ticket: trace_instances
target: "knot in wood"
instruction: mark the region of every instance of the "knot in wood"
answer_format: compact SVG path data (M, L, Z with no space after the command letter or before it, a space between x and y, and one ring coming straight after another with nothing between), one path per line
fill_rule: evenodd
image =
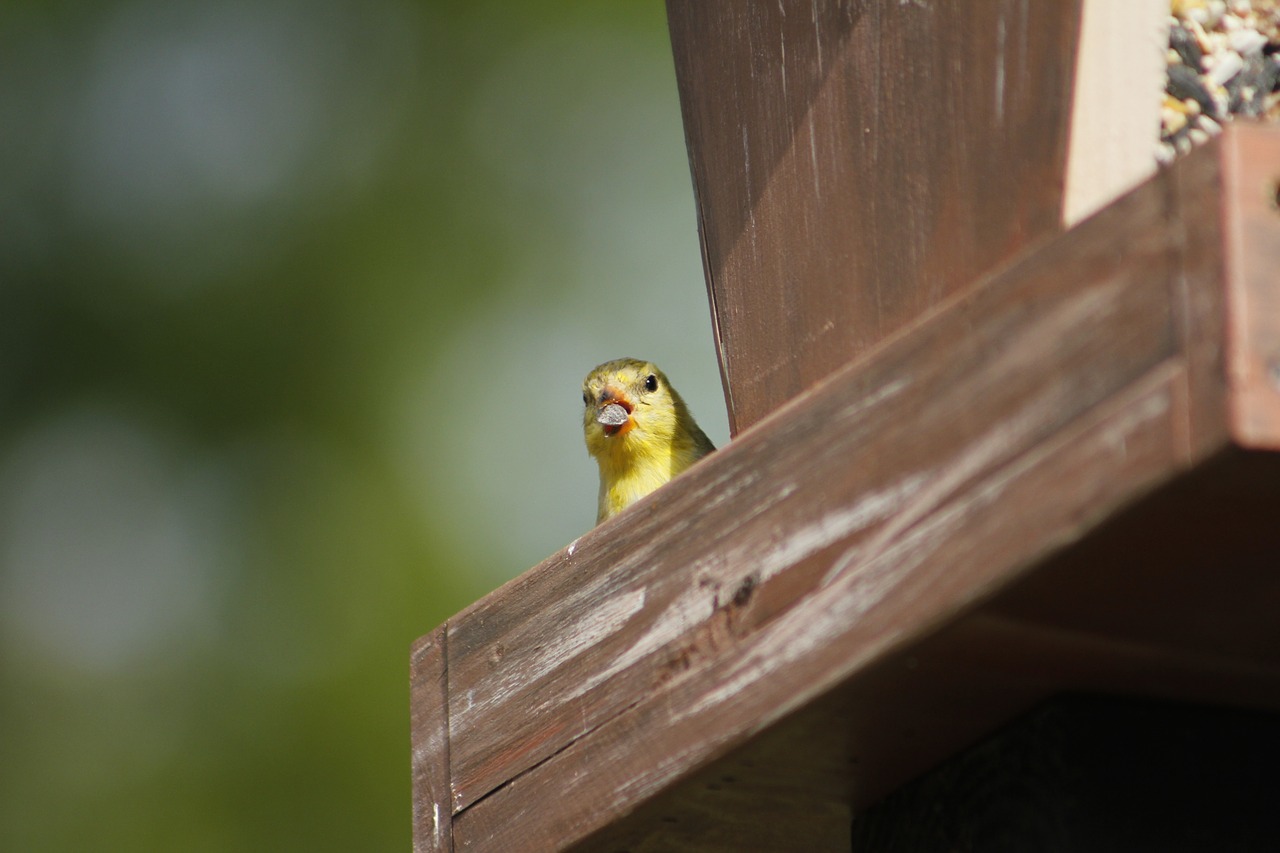
M757 581L754 575L747 575L742 581L736 589L731 599L733 606L740 608L744 607L750 600L757 584Z

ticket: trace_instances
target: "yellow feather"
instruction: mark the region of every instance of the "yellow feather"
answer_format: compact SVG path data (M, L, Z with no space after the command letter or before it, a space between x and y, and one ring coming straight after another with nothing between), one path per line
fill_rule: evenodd
M619 359L597 366L583 383L584 415L584 433L588 451L597 461L600 474L597 524L655 490L714 450L714 446L695 422L683 400L655 365L635 359ZM618 428L600 421L601 411L612 403L627 409L627 420Z

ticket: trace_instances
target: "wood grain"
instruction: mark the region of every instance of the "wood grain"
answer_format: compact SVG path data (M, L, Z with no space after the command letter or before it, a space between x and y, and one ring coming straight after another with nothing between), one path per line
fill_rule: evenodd
M1067 126L1080 0L976 4L880 1L753 3L668 1L668 11L707 276L731 426L735 435L1032 243L1058 231L1062 206Z
M622 710L641 695L718 652L824 583L837 561L868 560L876 552L894 553L893 542L941 503L1174 356L1177 337L1169 300L1169 252L1163 241L1164 197L1159 188L1129 198L1105 218L975 289L909 335L891 341L866 361L851 367L696 467L697 475L585 536L568 551L451 622L449 638L451 690L449 707L456 809L461 809ZM1116 230L1129 222L1128 253L1113 252ZM512 719L511 707L531 712Z
M1234 129L1224 145L1225 173L1224 178L1228 215L1227 263L1230 284L1231 326L1230 374L1234 392L1234 430L1239 441L1248 446L1263 449L1280 449L1280 126L1242 126Z
M784 816L799 815L794 841L809 850L848 849L850 816L1056 691L1083 689L1280 708L1280 635L1273 626L1280 552L1280 455L1256 450L1271 424L1264 402L1242 409L1241 395L1274 393L1247 362L1280 349L1274 315L1253 316L1275 294L1264 271L1277 241L1266 220L1250 233L1240 174L1259 174L1255 143L1268 158L1280 151L1274 135L1244 145L1232 130L1081 224L994 271L761 420L713 456L466 611L415 646L413 661L415 836L420 849L734 850L778 842Z
M1273 617L1280 586L1275 567L1280 560L1280 527L1273 522L1280 514L1280 456L1246 452L1226 450L1153 498L1115 517L1074 548L1043 562L1034 575L990 603L989 614L1054 635L1104 639L1119 651L1151 649L1202 673L1181 686L1206 685L1190 698L1245 703L1250 695L1267 704L1280 699L1280 634ZM1120 672L1109 677L1098 665L1089 666L1098 682L1075 681L1081 688L1121 689ZM1132 667L1126 677L1135 690L1159 672L1153 660L1146 668Z
M854 545L837 577L765 627L738 640L733 654L699 662L685 677L642 694L635 706L458 816L455 826L460 849L507 849L521 839L535 847L563 844L607 823L690 772L699 769L838 685L855 690L859 676L882 657L918 642L973 605L1026 563L1038 542L1067 541L1087 522L1088 511L1106 513L1106 489L1146 488L1163 470L1171 445L1167 384L1149 389L1079 433L1072 429L1042 450L998 468L942 502L901 537L868 554ZM853 784L869 794L881 779L902 777L897 762L921 757L909 750L884 754L866 747ZM1072 476L1079 471L1112 471L1112 478L1102 483ZM1009 506L1019 506L1019 528L1007 525ZM864 705L890 699L881 689L864 698ZM549 816L544 807L549 792L560 806ZM852 809L866 802L850 797ZM1072 496L1065 486L1083 491Z
M1221 207L1217 215L1205 209L1205 198L1223 198L1225 148L1216 146L1205 153L1179 162L1164 182L1170 194L1166 202L1172 267L1175 271L1173 305L1187 365L1187 386L1182 392L1182 398L1197 401L1196 407L1185 407L1183 439L1189 455L1201 455L1210 448L1219 447L1229 440L1229 424L1220 414L1228 409L1227 358L1226 341L1230 338L1225 293L1227 241L1225 221L1229 207Z
M413 787L413 832L415 853L452 853L453 841L448 722L447 627L443 625L415 642L411 650L410 669L411 731Z
M1230 444L1221 321L1226 311L1220 233L1221 146L1209 146L1075 228L954 296L930 315L786 405L684 475L449 622L449 739L452 745L454 837L459 848L561 847L620 837L659 846L700 825L709 849L741 842L728 824L708 825L708 813L746 812L740 829L750 835L750 805L805 786L750 780L751 796L688 799L690 781L831 701L844 755L860 757L833 794L813 799L816 838L839 838L832 821L1048 694L1065 686L1131 684L1140 692L1202 695L1218 690L1264 702L1275 698L1276 671L1270 653L1251 652L1269 619L1262 604L1186 629L1196 603L1211 602L1223 614L1243 589L1257 602L1273 601L1263 565L1243 559L1225 587L1158 580L1131 557L1108 562L1078 542L1121 542L1099 533L1136 501L1142 506L1191 474L1225 465ZM626 816L653 816L658 801L686 828L665 833ZM1137 579L1125 594L1087 594L1112 576ZM1150 617L1137 589L1144 584L1168 593ZM787 752L809 757L821 748L786 734ZM926 685L900 674L908 659L933 674ZM1131 526L1140 542L1161 524L1158 513ZM882 736L915 717L910 743ZM1263 487L1246 500L1272 507ZM1209 237L1187 239L1193 223Z

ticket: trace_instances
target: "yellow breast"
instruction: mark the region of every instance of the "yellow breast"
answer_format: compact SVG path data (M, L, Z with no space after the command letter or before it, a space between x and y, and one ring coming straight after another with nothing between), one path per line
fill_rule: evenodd
M654 364L631 359L620 359L600 365L589 374L583 385L584 433L588 452L598 463L600 474L597 523L611 517L672 479L715 448L693 419L680 396Z
M660 487L693 464L699 458L691 444L676 445L670 441L651 441L646 444L639 441L628 441L629 435L598 457L600 472L600 485L597 522L613 516L626 507Z

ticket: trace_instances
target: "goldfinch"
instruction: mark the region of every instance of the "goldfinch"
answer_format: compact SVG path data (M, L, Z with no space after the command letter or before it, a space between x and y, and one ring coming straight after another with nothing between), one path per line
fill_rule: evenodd
M598 464L600 477L597 525L661 486L715 449L664 374L654 364L626 357L601 364L590 372L583 383L584 431L587 450Z

